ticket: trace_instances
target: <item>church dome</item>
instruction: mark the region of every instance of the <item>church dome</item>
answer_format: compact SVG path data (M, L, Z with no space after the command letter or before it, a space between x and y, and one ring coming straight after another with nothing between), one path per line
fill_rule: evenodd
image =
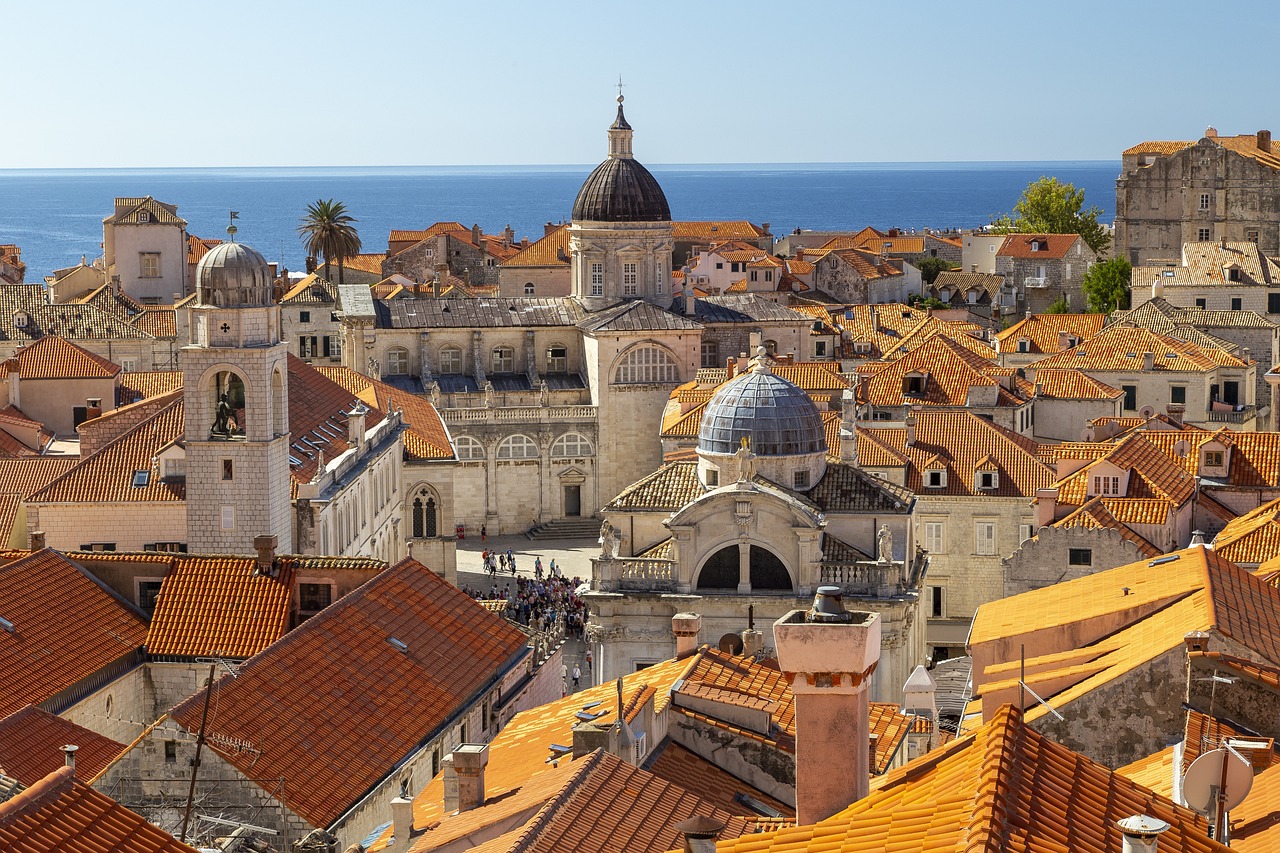
M707 405L699 432L698 451L716 454L732 454L739 450L743 438L749 438L751 450L758 456L792 456L825 453L828 448L820 411L808 394L796 385L776 375L764 364L759 364L749 372L732 381L713 396Z
M609 158L600 164L588 177L581 188L572 207L571 216L574 221L623 222L666 222L671 220L669 205L659 184L652 174L632 156L632 129L624 116L622 104L623 97L619 96L617 118L609 130Z
M257 307L271 305L272 277L269 265L262 255L247 245L229 241L215 246L205 254L198 264L196 274L197 304L224 307Z
M671 220L669 205L657 180L644 166L634 159L610 158L599 165L584 182L573 204L571 216L574 221L631 222L662 222Z

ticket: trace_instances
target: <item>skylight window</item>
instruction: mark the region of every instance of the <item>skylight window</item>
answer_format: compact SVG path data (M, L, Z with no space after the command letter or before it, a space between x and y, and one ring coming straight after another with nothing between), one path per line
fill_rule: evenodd
M149 484L150 472L149 470L138 470L134 472L132 480L132 487L139 488L145 487Z
M0 617L0 628L6 632L11 633L16 633L16 624L6 618Z
M399 639L392 637L388 637L387 642L394 648L402 653L408 654L408 645Z
M1173 554L1164 556L1151 560L1148 564L1149 567L1160 565L1175 561L1180 559L1180 554Z

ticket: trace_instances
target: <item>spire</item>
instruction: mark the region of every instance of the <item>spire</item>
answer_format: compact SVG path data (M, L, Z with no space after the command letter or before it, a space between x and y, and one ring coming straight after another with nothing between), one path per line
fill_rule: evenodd
M632 129L625 117L623 107L624 97L621 93L622 83L620 77L618 85L619 93L617 97L618 107L617 117L609 129L609 154L610 158L627 159L633 159L632 142Z

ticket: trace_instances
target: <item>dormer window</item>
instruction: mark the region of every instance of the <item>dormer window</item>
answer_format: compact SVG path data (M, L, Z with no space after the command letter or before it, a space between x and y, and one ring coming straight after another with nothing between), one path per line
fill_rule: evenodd
M929 488L946 488L946 470L929 470L925 472L925 485Z
M998 472L979 472L978 479L978 488L984 490L993 490L998 488Z
M148 224L151 220L151 216L150 212L146 211L141 211L138 215L138 222L141 224Z
M1038 240L1033 240L1030 244L1030 251L1035 252L1041 251L1042 244Z
M29 322L29 316L26 311L19 310L14 312L13 317L13 323L16 328L26 328Z
M1205 450L1203 453L1203 466L1207 468L1220 468L1224 466L1224 452L1220 450Z
M1017 341L1017 352L1022 353L1030 353L1030 340L1026 338L1022 338Z
M928 374L918 373L907 374L904 378L904 394L912 396L922 396L925 392L925 388Z
M1242 282L1241 268L1235 265L1232 265L1224 268L1225 275L1225 279L1230 282Z

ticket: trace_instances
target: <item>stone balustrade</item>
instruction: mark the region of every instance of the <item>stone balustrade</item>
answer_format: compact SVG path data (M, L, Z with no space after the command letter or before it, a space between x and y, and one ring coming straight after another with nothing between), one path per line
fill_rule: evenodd
M597 410L596 406L574 406L524 407L498 408L447 408L438 410L446 424L474 423L544 423L590 421L596 418Z

